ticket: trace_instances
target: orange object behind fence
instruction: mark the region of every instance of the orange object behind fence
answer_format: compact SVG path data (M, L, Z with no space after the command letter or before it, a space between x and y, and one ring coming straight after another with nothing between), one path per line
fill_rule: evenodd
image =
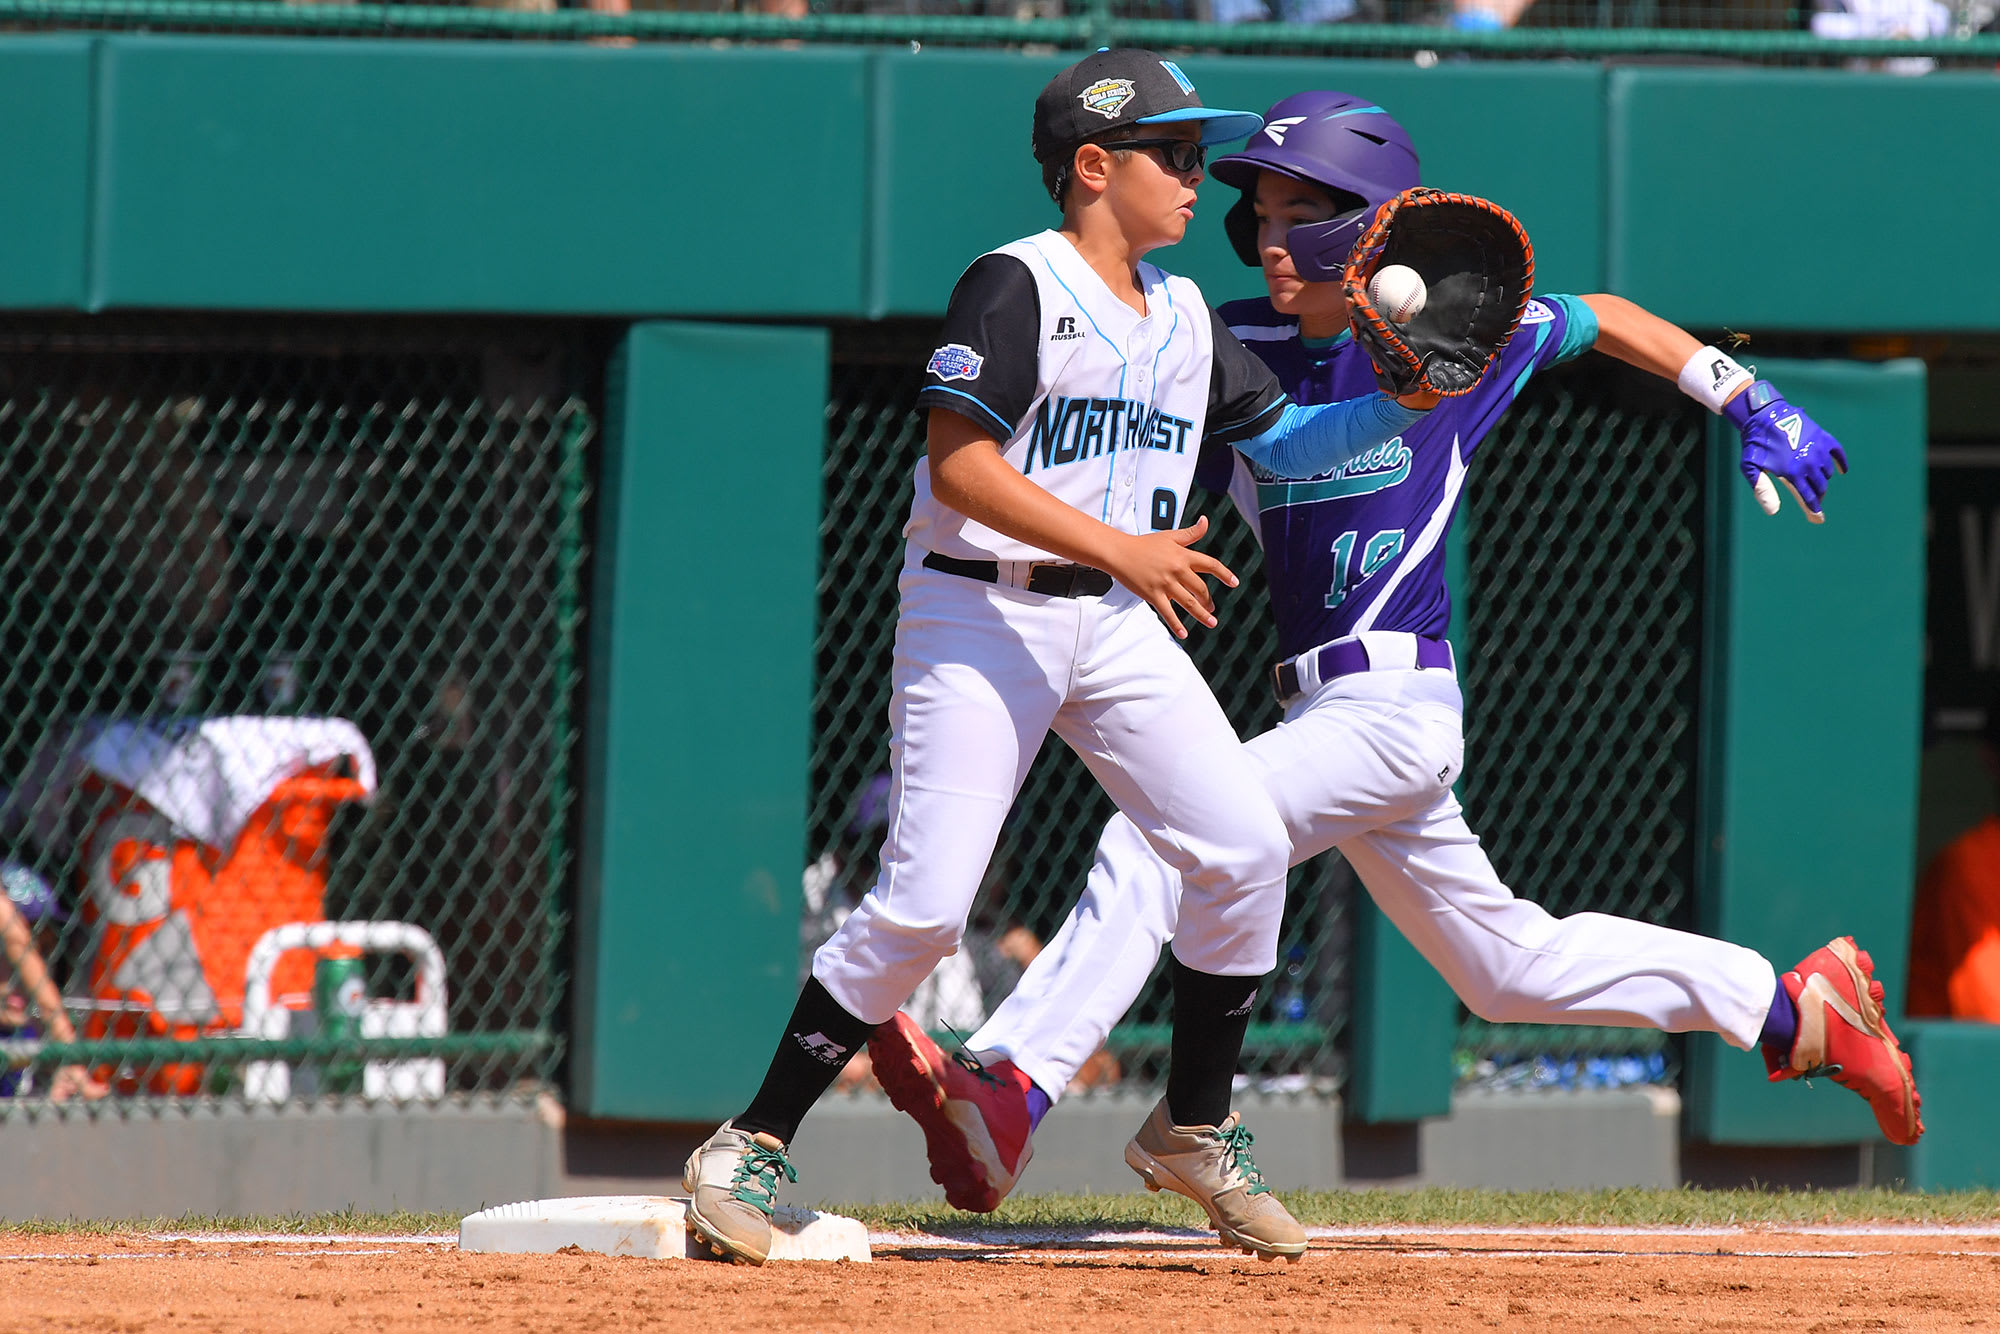
M324 920L326 837L332 815L340 805L366 797L364 786L324 764L279 781L237 836L227 854L182 835L145 801L121 786L96 780L104 806L85 842L81 867L83 916L96 939L87 974L91 996L98 1005L84 1025L88 1038L193 1038L234 1033L241 1025L247 959L258 938L275 925ZM296 1005L309 998L318 957L354 957L360 951L336 945L321 951L288 951L273 971L272 994ZM200 1062L157 1065L148 1076L121 1075L120 1091L189 1094L201 1091L205 1068Z

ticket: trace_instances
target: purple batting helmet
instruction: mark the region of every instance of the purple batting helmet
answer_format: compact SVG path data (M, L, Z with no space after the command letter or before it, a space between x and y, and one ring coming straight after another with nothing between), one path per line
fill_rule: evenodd
M1245 265L1260 266L1253 198L1259 172L1270 170L1332 190L1345 208L1332 220L1291 228L1286 243L1299 276L1308 281L1337 281L1349 251L1383 202L1420 183L1418 154L1406 130L1383 109L1361 98L1335 91L1309 91L1290 96L1271 107L1264 124L1242 151L1215 159L1208 170L1213 177L1242 191L1242 196L1225 217L1225 227L1234 248Z

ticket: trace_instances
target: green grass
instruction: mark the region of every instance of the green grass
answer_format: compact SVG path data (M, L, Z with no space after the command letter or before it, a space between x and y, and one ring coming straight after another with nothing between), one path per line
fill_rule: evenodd
M1796 1191L1620 1189L1569 1191L1507 1191L1431 1188L1403 1191L1279 1192L1302 1224L1340 1226L1457 1225L1655 1226L1893 1222L1945 1224L2000 1223L2000 1191L1919 1194L1883 1189ZM994 1215L966 1215L938 1203L841 1206L838 1210L881 1228L904 1228L940 1233L1001 1225L1106 1228L1160 1226L1201 1227L1201 1211L1176 1195L1040 1195L1007 1200Z
M133 1234L230 1232L293 1235L350 1234L385 1235L456 1234L461 1213L396 1211L373 1213L349 1209L325 1213L278 1215L228 1216L204 1214L124 1220L52 1220L0 1221L0 1235L45 1235L63 1233Z
M1403 1191L1377 1190L1280 1193L1297 1218L1308 1225L1357 1226L1463 1225L1622 1226L1758 1225L1867 1223L2000 1224L2000 1191L1924 1194L1882 1189L1796 1191L1619 1189L1567 1191L1507 1191L1429 1188ZM940 1234L1005 1227L1119 1229L1204 1227L1200 1209L1175 1195L1136 1193L1121 1195L1083 1194L1030 1195L1007 1200L994 1215L967 1215L936 1202L836 1206L836 1211L878 1227ZM169 1232L244 1232L282 1235L341 1234L455 1234L461 1215L447 1212L347 1212L237 1217L202 1215L134 1220L0 1222L0 1235L41 1235L82 1232L121 1235Z

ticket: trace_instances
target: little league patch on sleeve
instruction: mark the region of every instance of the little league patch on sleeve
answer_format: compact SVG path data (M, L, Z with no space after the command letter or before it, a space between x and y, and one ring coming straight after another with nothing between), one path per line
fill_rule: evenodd
M1531 300L1525 307L1521 322L1525 325L1551 322L1554 318L1554 310L1538 300Z
M984 357L965 345L947 344L935 350L927 366L927 371L942 380L962 379L967 380L977 379L983 366Z

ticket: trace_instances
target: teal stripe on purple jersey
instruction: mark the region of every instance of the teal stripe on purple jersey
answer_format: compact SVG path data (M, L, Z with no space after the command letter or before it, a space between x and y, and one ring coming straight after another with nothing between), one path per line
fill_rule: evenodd
M1532 302L1522 327L1481 384L1469 395L1445 400L1395 439L1314 479L1286 482L1227 452L1206 453L1196 480L1210 490L1227 490L1236 467L1250 471L1281 649L1285 656L1366 630L1394 630L1442 638L1450 621L1450 595L1444 580L1444 540L1459 509L1467 466L1479 445L1536 372L1587 349L1595 339L1595 320L1582 301L1553 296ZM1345 334L1329 346L1309 346L1298 337L1297 326L1261 299L1228 303L1219 309L1223 320L1274 373L1298 404L1333 403L1375 392L1375 373L1365 353Z

